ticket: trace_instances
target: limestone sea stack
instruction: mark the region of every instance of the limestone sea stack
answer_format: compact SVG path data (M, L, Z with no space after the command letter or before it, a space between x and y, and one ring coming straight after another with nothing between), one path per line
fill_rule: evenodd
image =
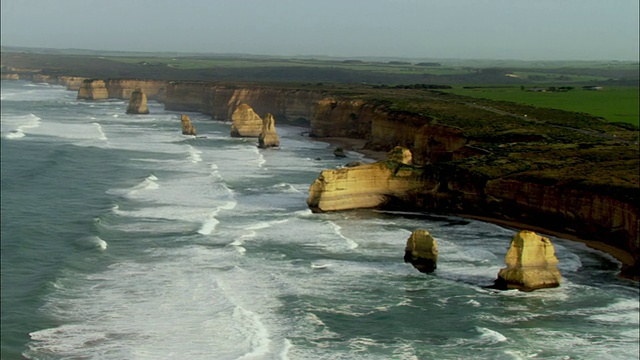
M181 117L182 130L182 134L185 135L193 135L193 136L197 135L196 130L196 129L192 124L190 118L186 115L183 114Z
M412 264L418 271L425 273L431 273L437 268L438 250L437 243L436 241L427 230L417 229L410 236L407 241L405 249L404 261Z
M262 119L260 118L248 104L243 103L236 108L231 117L232 121L230 136L235 137L259 137L262 131L263 123Z
M101 100L108 99L108 92L104 81L95 79L85 79L82 83L78 91L77 99L82 100Z
M261 132L258 139L259 143L258 147L262 148L277 147L280 145L279 138L276 132L275 127L275 119L271 113L267 113L263 119Z
M509 289L516 289L524 291L531 291L542 288L547 288L558 287L561 282L561 275L557 267L558 261L555 255L554 247L548 238L537 235L535 232L524 230L514 236L511 242L511 246L506 255L505 260L507 267L500 270L493 287L504 290Z
M146 95L142 90L138 88L132 92L129 100L129 104L126 111L127 114L148 114L149 110L147 104L147 99Z

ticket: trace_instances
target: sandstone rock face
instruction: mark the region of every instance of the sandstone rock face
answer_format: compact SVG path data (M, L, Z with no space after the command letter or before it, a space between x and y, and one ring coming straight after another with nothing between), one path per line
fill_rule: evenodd
M275 127L275 121L272 114L267 113L263 120L261 132L258 139L260 148L279 147L280 145L279 138L276 132Z
M318 91L295 89L279 89L257 86L249 86L240 88L197 82L174 81L166 83L164 97L165 110L184 111L193 111L200 112L210 115L215 119L226 120L231 119L233 112L243 103L250 104L254 111L261 114L272 113L279 122L302 124L307 125L315 112L317 101L326 96L322 92Z
M137 89L132 92L126 112L128 114L148 114L149 110L147 104L147 98L145 93L141 89Z
M405 249L404 261L410 263L421 272L426 273L432 272L437 268L438 250L436 241L427 230L417 229L410 236L407 241Z
M104 80L96 80L88 79L83 81L81 86L78 91L77 99L88 100L101 100L108 99L108 93L105 84Z
M185 135L193 135L193 136L197 135L196 130L196 129L192 124L190 118L186 115L183 114L181 117L182 130L182 134Z
M381 206L391 199L398 198L406 199L407 195L414 191L421 191L436 186L437 182L424 181L419 171L415 168L390 161L386 161L332 170L323 170L320 175L309 188L309 195L307 203L311 210L315 212L332 211L362 208L373 208Z
M531 231L522 230L512 239L510 248L507 253L505 258L506 268L500 270L496 281L494 287L501 289L518 289L524 291L531 291L542 288L558 287L561 282L561 275L557 267L558 261L555 255L554 248L549 239L538 235Z
M4 73L0 74L0 79L5 80L19 80L20 78L19 74L15 73Z
M106 79L105 84L110 98L125 99L130 99L131 95L135 90L139 89L144 92L148 99L161 100L163 99L164 89L166 82L161 80L144 80L122 79Z
M232 124L230 134L233 137L259 137L263 128L263 121L253 110L248 104L240 104L233 113L231 118L232 120Z

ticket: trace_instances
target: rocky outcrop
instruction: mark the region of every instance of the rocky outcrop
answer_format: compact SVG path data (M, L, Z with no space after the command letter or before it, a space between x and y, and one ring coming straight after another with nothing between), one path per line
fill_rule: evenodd
M367 139L367 149L386 151L396 146L409 148L413 155L413 162L419 165L453 160L487 154L485 152L467 147L469 141L460 128L438 124L430 117L407 112L390 110L386 104L379 103L362 100L338 100L331 97L320 99L312 119L310 137L343 137Z
M338 158L343 158L347 157L343 148L341 147L336 147L333 152L334 156Z
M162 101L164 96L164 90L166 82L161 80L145 80L123 79L106 79L105 84L110 98L125 99L130 99L133 92L137 89L139 89L144 92L148 99Z
M320 175L309 188L309 195L307 203L311 210L315 212L343 210L361 208L374 208L379 207L393 200L401 199L405 201L417 190L437 186L437 182L425 180L421 170L392 160L343 168L332 170L323 170Z
M20 75L16 73L1 73L0 75L0 79L5 80L20 80Z
M236 108L231 117L232 123L230 133L231 137L259 137L263 129L263 121L248 104L241 104Z
M103 80L87 79L82 82L81 86L78 91L77 99L88 100L104 100L109 98L105 83Z
M145 93L141 89L137 89L132 92L126 112L128 114L149 114L149 109L147 105L147 98Z
M505 258L505 263L507 267L499 271L498 278L495 282L494 287L500 289L516 289L524 291L532 291L536 289L558 287L561 282L561 275L557 267L558 261L555 255L554 247L548 238L540 236L531 231L523 230L514 236Z
M387 155L388 160L400 163L406 165L412 165L412 154L409 149L398 146L389 151Z
M431 273L437 268L438 252L438 247L436 241L427 230L416 229L407 240L405 249L404 262L410 263L421 272L426 273Z
M191 122L189 116L183 114L181 117L182 134L185 135L191 135L196 136L197 134L196 129Z
M279 147L280 145L279 138L275 129L275 121L273 115L268 112L263 119L261 132L258 138L259 143L258 147L262 148Z

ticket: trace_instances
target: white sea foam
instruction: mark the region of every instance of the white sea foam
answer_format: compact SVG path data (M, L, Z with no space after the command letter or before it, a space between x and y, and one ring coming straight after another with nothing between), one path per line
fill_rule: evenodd
M336 235L337 235L342 239L344 240L346 244L345 244L347 248L352 250L357 248L358 247L358 243L347 237L342 234L341 231L342 227L341 227L334 222L332 221L327 221L327 222L334 231Z
M96 126L97 130L100 135L98 137L99 140L103 140L104 141L108 140L108 139L102 128L102 126L98 123L91 123Z
M2 116L2 122L1 120L3 137L7 139L20 139L24 137L26 132L29 132L29 130L38 128L41 124L41 118L33 114L27 114L29 115L15 116Z
M507 339L505 336L498 332L484 327L476 327L476 330L481 334L480 337L482 340L493 344L493 343L497 343L507 341Z
M188 159L193 163L198 163L202 161L202 156L201 158L202 151L199 150L190 145L187 146L188 150Z
M256 313L247 310L239 306L234 309L233 318L240 324L246 326L249 330L247 334L248 336L247 340L248 340L251 346L251 351L238 358L239 359L244 359L259 358L266 355L268 353L269 347L271 341L267 330L260 317Z

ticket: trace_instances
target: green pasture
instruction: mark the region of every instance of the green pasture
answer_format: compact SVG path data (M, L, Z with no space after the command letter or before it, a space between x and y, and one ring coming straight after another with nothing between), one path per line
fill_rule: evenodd
M450 90L446 91L461 95L492 100L509 101L539 107L553 108L563 110L586 113L602 117L613 122L624 122L639 125L639 87L613 86L603 86L603 90L583 90L579 85L567 92L530 92L525 89L532 87L546 88L548 86L536 85L526 85L523 91L520 86L485 87L470 89L465 89L461 86L457 86Z

